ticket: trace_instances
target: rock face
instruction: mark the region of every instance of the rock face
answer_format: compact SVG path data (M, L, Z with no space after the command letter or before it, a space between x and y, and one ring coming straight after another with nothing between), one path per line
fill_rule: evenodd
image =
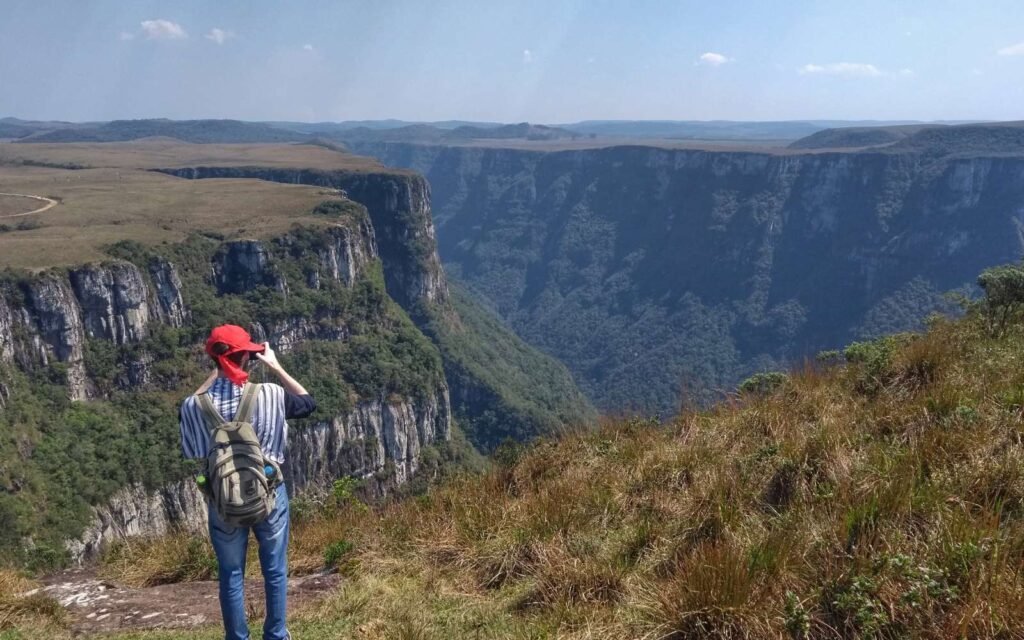
M102 267L94 266L73 270L70 275L71 283L82 312L82 322L87 336L91 338L102 338L119 345L137 342L146 336L150 319L149 304L149 291L140 272L134 265L119 263Z
M368 480L393 473L393 478L384 478L401 484L410 479L417 470L420 451L426 444L449 439L451 426L448 390L442 385L433 397L395 402L382 399L360 403L347 414L302 430L291 437L289 474L292 487L325 486L339 476L352 475Z
M69 391L74 399L86 400L91 385L85 374L83 351L86 339L105 340L117 345L142 343L157 323L180 326L189 318L176 266L165 259L148 259L148 276L131 262L84 266L65 275L54 272L22 283L25 308L13 308L8 298L0 295L0 328L4 329L0 355L3 362L15 362L22 351L37 366L59 361L67 366ZM448 389L439 366L437 380L428 392L410 397L389 393L377 398L361 398L351 410L324 421L292 430L289 441L289 486L294 493L323 489L341 475L365 478L371 491L381 495L415 475L423 448L450 438L451 420ZM268 285L287 294L290 286L275 260L292 260L313 270L320 285L333 280L351 289L378 258L374 230L366 220L315 231L313 237L290 235L268 241L239 241L226 243L213 253L209 271L210 282L221 295L230 295ZM206 514L203 500L192 481L178 481L154 491L137 484L126 486L93 511L93 517L81 536L66 543L73 560L80 562L93 557L108 544L130 537L160 535L180 526L192 529L205 528ZM253 325L254 339L269 339L285 354L309 340L332 341L348 340L351 332L345 316L313 318L295 315ZM125 366L122 376L128 389L146 388L153 357L144 351ZM21 330L23 346L13 337L16 325ZM0 389L0 409L5 402L7 388Z
M68 542L67 547L73 560L79 562L94 557L111 543L134 537L157 536L167 534L180 527L195 531L205 530L207 522L205 501L196 484L189 480L183 480L153 492L140 485L126 487L115 494L106 505L94 510L94 519L79 538Z
M178 272L174 265L167 261L159 258L151 262L149 266L149 273L153 284L155 300L153 315L169 326L180 327L184 325L189 316L182 297L182 284Z
M83 349L85 338L80 308L68 281L54 274L48 274L25 285L28 303L25 315L32 331L30 348L25 351L30 353L38 364L46 366L52 361L64 363L67 369L66 377L69 396L78 401L87 397L87 382L83 357Z
M354 231L344 227L336 227L327 233L328 240L319 252L320 261L323 268L323 274L316 272L315 282L319 283L321 277L343 282L350 287L360 275L364 273L370 262L378 256L378 252L374 232L367 219L360 223L358 230Z
M0 295L0 365L11 363L14 358L14 340L13 336L14 328L14 319L10 307L4 298Z
M280 291L286 291L287 287L283 279L276 274L271 266L266 247L261 242L253 240L242 240L226 243L215 258L213 267L214 281L220 294L230 293L235 294L244 293L260 286L267 286Z
M193 167L180 169L162 169L161 172L189 179L220 178L249 178L293 184L305 184L342 190L353 200L366 206L375 234L379 255L383 263L388 292L410 314L416 316L419 305L444 305L448 299L447 285L436 249L436 240L430 205L430 189L423 177L413 174L360 173L303 169L278 169L254 167ZM258 266L258 257L251 256L253 267Z
M972 283L983 268L1020 259L1024 249L1024 160L1019 153L943 155L907 150L842 153L783 153L719 152L631 147L552 152L386 143L352 145L353 151L424 173L430 181L441 256L447 269L487 299L521 337L567 363L585 390L607 410L677 411L681 388L707 399L756 370L779 368L866 335L914 328L924 313L945 307L940 294Z

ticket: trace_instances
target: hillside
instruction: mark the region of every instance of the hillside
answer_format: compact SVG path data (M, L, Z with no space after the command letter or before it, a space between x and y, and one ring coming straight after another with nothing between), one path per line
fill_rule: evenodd
M48 193L58 205L0 227L0 381L0 482L1 561L43 566L89 557L116 540L204 524L201 502L177 453L176 403L202 380L207 363L198 346L211 325L232 321L273 342L320 401L320 413L292 431L289 476L298 492L324 492L337 477L358 478L367 496L380 497L422 482L421 467L430 477L478 458L461 435L464 428L481 449L490 449L508 437L527 439L590 419L594 413L564 368L531 348L469 300L453 304L436 252L427 183L411 172L386 170L372 161L313 146L192 145L153 141L139 144L1 146L0 185L15 192ZM199 160L226 172L224 179L190 180L168 174L180 171L199 178L198 170L173 168ZM280 172L331 183L306 185L240 177L247 172Z
M440 254L447 271L484 299L529 343L565 362L590 398L605 412L640 410L670 416L685 402L710 402L754 372L785 367L821 350L836 348L860 337L918 328L929 311L948 308L943 293L969 286L982 268L1022 257L1017 213L1024 204L1024 155L980 146L965 154L891 150L842 153L779 151L676 150L637 146L546 152L512 149L383 144L352 146L357 151L424 174L431 183ZM971 133L975 127L949 127L939 132Z
M997 155L1004 154L1021 155L1024 151L1024 122L999 122L995 123L962 124L947 126L932 124L838 128L826 129L791 143L787 148L805 150L820 150L875 147L881 151L902 153L911 152L937 156L954 154L969 155Z
M855 127L833 128L820 131L799 139L789 144L787 148L804 150L815 149L836 149L861 148L887 145L901 140L931 125L904 125L902 126L876 127Z
M344 577L343 586L320 603L296 612L291 631L305 638L587 638L1014 638L1024 634L1024 548L1024 449L1021 445L1024 331L1018 307L1003 331L993 332L990 316L978 307L962 320L935 319L926 333L897 335L855 345L791 373L707 411L686 413L662 427L645 419L607 424L598 431L503 454L504 465L483 475L452 480L421 497L380 509L366 509L340 493L325 512L297 522L292 550L297 573L335 565ZM105 579L139 584L175 574L185 547L195 568L210 551L179 538L131 548L109 558ZM214 638L219 630L207 628L182 633L129 635L138 639Z

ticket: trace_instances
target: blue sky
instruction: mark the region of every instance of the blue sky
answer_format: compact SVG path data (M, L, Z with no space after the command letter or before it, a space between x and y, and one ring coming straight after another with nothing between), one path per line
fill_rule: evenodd
M413 120L460 119L559 123L588 119L1024 119L1024 0L811 1L807 0L657 0L429 1L179 0L171 1L3 0L0 10L0 116L76 120L150 117L327 120L399 118Z

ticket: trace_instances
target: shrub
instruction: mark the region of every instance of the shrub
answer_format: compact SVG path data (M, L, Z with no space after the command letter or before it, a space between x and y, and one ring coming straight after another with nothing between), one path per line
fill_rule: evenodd
M758 395L767 395L772 393L782 386L788 379L788 375L781 372L766 372L753 375L742 382L739 387L739 392L743 394Z
M347 540L342 539L328 545L324 551L324 566L330 569L337 569L342 560L354 550L354 544Z
M985 293L984 307L990 330L993 334L999 334L1004 331L1009 321L1018 313L1024 300L1024 266L1016 265L1006 265L985 270L978 278L978 284Z

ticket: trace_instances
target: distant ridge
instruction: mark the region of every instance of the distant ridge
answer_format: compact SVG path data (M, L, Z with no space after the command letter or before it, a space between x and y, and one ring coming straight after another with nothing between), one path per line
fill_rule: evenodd
M952 126L940 125L914 125L883 127L866 127L827 129L791 143L788 148L805 150L844 149L874 149L898 152L911 152L932 155L967 154L1024 154L1024 122L1010 122L965 124Z
M80 127L55 130L21 139L17 142L120 142L149 137L168 137L195 143L294 142L308 140L307 135L262 124L230 120L195 120L177 121L162 119L119 120L88 127Z
M789 149L846 149L870 147L891 144L925 129L936 125L911 124L913 125L889 126L858 127L830 128L811 134L788 145Z

